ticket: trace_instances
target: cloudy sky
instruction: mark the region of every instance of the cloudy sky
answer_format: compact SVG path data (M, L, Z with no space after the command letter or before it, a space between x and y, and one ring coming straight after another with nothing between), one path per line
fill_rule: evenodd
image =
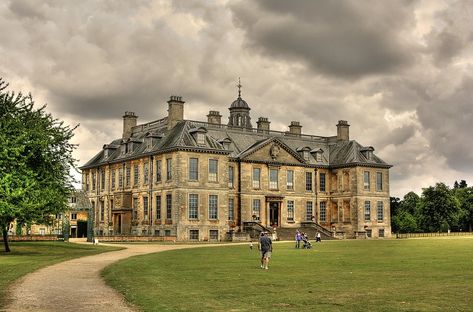
M185 119L204 120L209 110L219 110L226 122L230 103L237 97L236 83L241 76L242 96L250 104L253 122L260 116L270 117L271 129L285 131L291 120L300 121L303 133L328 136L336 135L336 122L342 118L350 123L350 136L363 145L372 145L377 155L394 166L391 170L391 195L401 197L412 189L419 194L422 188L440 181L452 185L455 180L464 179L473 185L473 65L473 1L463 1L313 1L260 0L244 1L170 1L166 0L88 1L2 0L0 4L0 77L9 82L12 90L31 92L38 105L46 103L54 116L73 125L80 123L74 141L80 145L74 156L83 164L100 150L103 144L121 136L123 112L135 111L141 123L165 117L167 107L166 102L171 94L180 95L186 100Z

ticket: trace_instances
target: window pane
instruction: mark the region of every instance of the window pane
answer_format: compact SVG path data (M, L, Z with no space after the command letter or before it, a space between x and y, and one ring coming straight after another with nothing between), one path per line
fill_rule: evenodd
M376 185L377 191L382 191L383 189L383 182L382 184L383 177L381 172L377 172L376 177L377 178L376 181Z
M326 202L320 202L320 221L326 221Z
M209 219L217 219L218 215L218 199L217 195L209 195Z
M229 188L233 188L234 186L234 167L230 166L228 169L228 186Z
M134 186L138 186L139 180L139 169L138 165L134 165Z
M254 199L253 202L253 212L252 216L254 221L259 221L260 219L260 211L261 207L260 200L258 199Z
M287 173L287 185L286 185L288 190L293 190L294 188L294 171L292 170L288 170Z
M276 169L270 169L270 175L269 188L272 189L278 189L278 170Z
M313 204L310 200L309 202L306 202L306 221L311 221L313 216Z
M172 196L171 194L167 194L166 197L166 219L170 220L171 218L172 220Z
M370 188L370 175L368 171L365 171L364 174L364 188L365 190L369 190Z
M325 173L320 173L319 177L320 181L319 183L320 187L320 191L323 192L325 192L326 188L326 178Z
M218 161L216 160L210 159L209 162L209 173L208 177L209 181L214 182L218 181L217 180L218 172Z
M156 163L156 182L161 182L162 178L162 162L161 160L157 160Z
M143 197L143 207L144 219L148 219L148 197Z
M370 201L365 201L365 209L364 213L365 221L370 221L371 216L370 205Z
M198 217L198 195L196 194L190 194L189 197L189 219L197 219Z
M293 221L294 219L294 201L287 201L287 220L289 221Z
M189 163L189 180L198 180L198 159L196 158L190 158Z
M379 223L383 222L384 216L384 209L383 202L379 201L378 203L377 201L377 219Z
M228 219L229 221L233 221L234 219L234 200L233 198L229 198L228 207Z
M312 172L306 172L306 191L312 191Z
M144 184L148 184L149 182L149 163L147 162L146 161L143 165L143 182Z
M260 168L253 168L253 188L260 188Z
M167 172L166 170L166 176L167 180L171 180L172 178L172 159L170 158L168 159L166 159L166 166L167 164L166 168Z
M156 219L161 219L161 196L157 196L156 199Z
M131 168L132 167L128 166L126 168L126 186L129 187L131 182Z

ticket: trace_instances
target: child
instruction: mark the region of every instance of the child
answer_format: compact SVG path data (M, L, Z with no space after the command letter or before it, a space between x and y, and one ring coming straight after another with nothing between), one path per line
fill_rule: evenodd
M249 243L250 250L254 249L253 248L253 243L251 239Z

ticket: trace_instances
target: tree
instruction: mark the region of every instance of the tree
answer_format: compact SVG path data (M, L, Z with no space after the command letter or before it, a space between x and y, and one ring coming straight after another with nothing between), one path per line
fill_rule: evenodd
M464 230L472 231L473 227L473 187L463 187L465 188L460 188L453 190L455 191L455 195L459 202L460 208L461 213L459 222L461 229L466 229Z
M431 232L443 230L446 230L454 226L458 225L460 215L459 202L450 189L443 183L438 183L433 187L424 188L421 199L420 199L418 212L419 214L418 220L422 230Z
M404 197L402 201L397 198L396 202L397 208L392 216L392 227L393 231L398 232L406 233L407 232L416 232L418 229L417 219L416 217L417 211L417 207L420 199L418 195L413 192L408 192ZM393 199L391 199L391 203L393 203Z
M67 199L73 188L73 178L70 174L70 169L75 167L75 161L72 156L72 151L77 147L69 142L72 137L74 129L55 119L45 111L45 105L38 109L34 109L34 102L31 95L25 96L21 93L16 93L7 91L8 84L0 78L0 140L1 144L0 149L0 224L6 253L10 251L8 240L8 233L14 220L23 223L43 223L49 221L51 216L64 211L68 208Z

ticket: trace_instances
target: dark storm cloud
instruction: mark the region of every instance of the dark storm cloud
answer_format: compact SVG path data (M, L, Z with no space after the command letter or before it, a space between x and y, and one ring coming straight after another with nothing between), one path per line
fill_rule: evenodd
M294 2L281 0L274 1L262 0L259 1L243 1L232 6L236 26L245 32L248 45L255 50L267 55L281 59L304 63L311 67L314 73L347 78L355 78L371 74L395 72L413 62L414 54L409 52L414 44L402 38L399 34L414 22L410 2L350 1L315 1L311 0Z

